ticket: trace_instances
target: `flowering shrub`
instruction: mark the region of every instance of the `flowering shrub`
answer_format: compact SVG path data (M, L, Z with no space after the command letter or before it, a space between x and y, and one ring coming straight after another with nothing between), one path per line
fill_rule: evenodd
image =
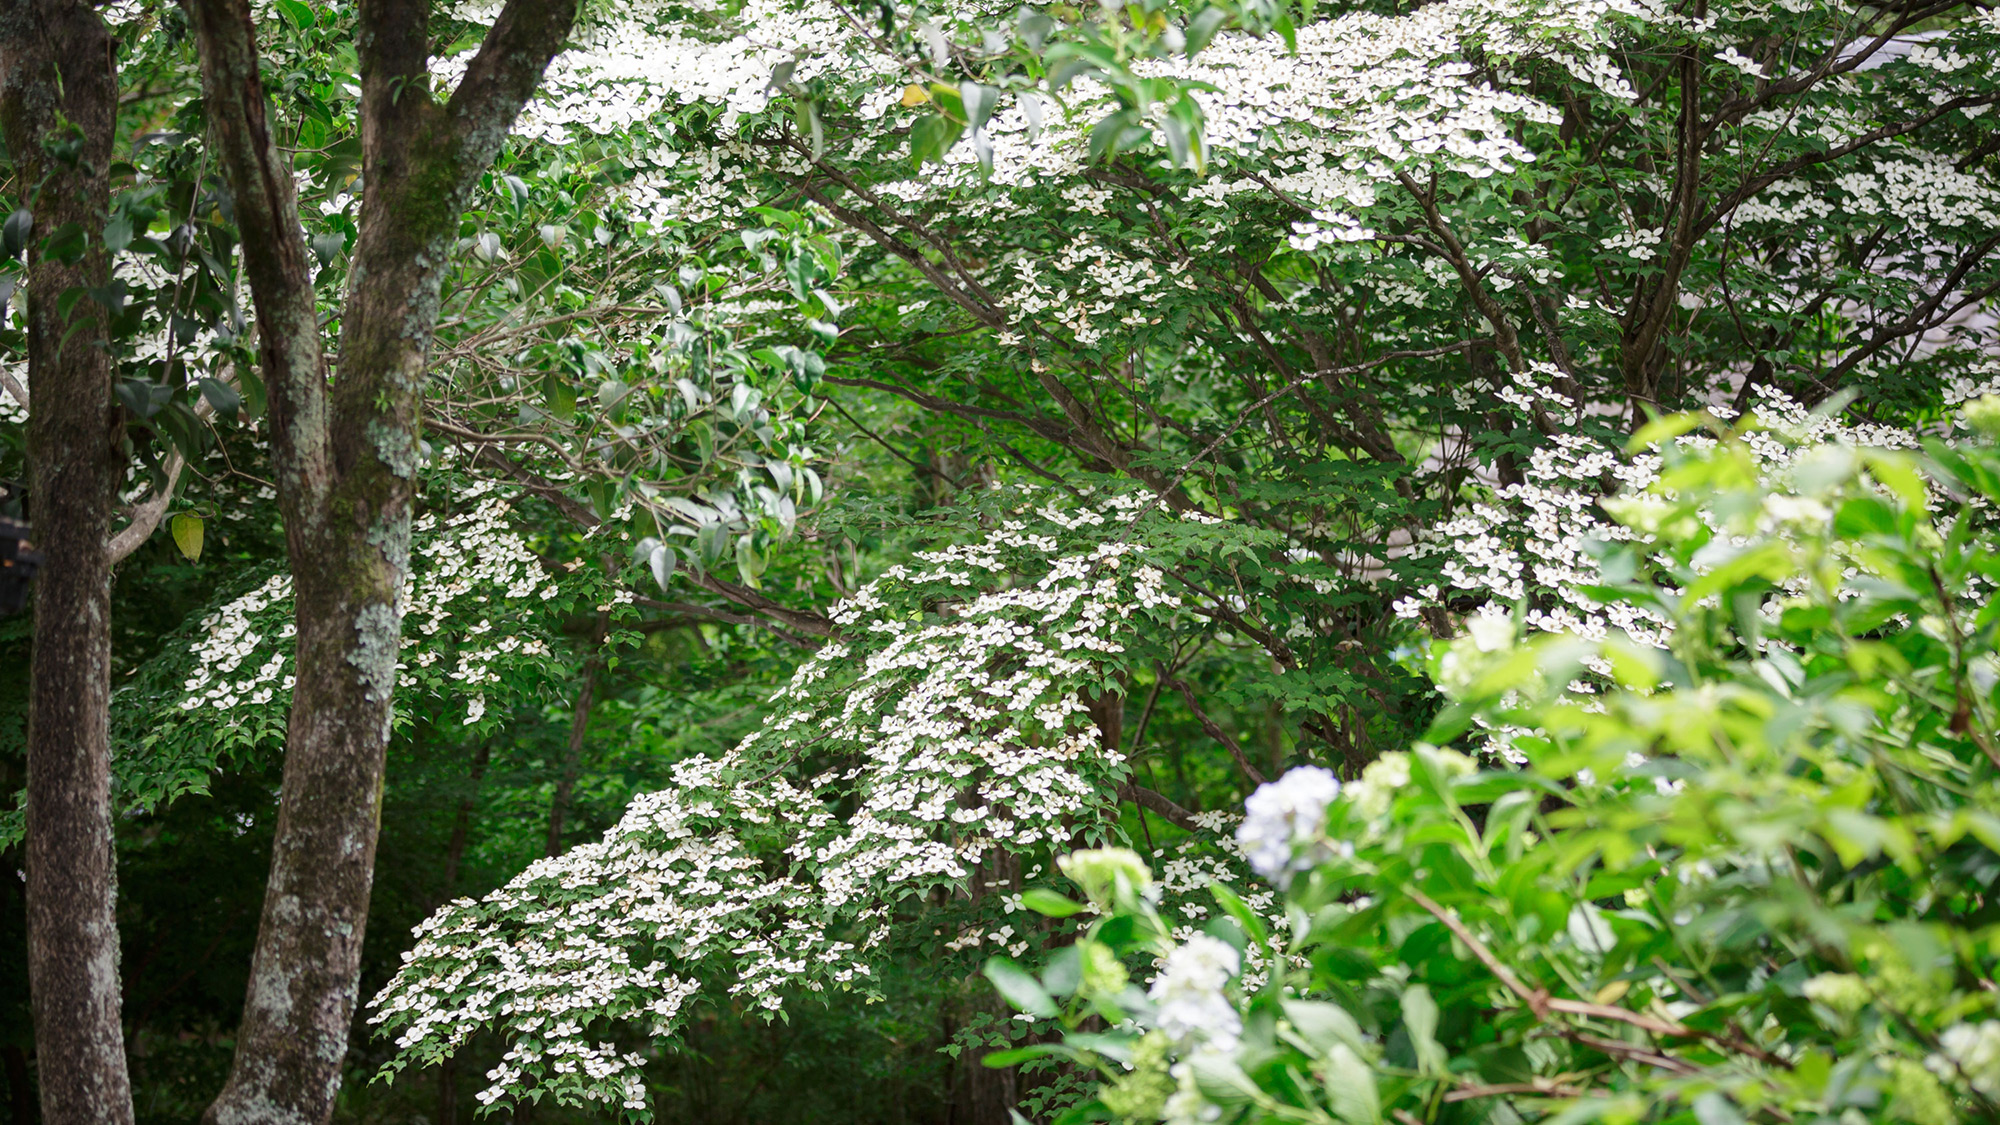
M1989 520L2000 495L2000 397L1967 408L1981 436L1915 453L1833 443L1801 451L1782 484L1764 475L1755 446L1784 435L1737 430L1710 444L1662 444L1658 478L1609 506L1631 539L1599 541L1602 599L1650 607L1672 626L1658 645L1623 635L1524 634L1517 619L1437 646L1431 668L1451 702L1426 739L1343 784L1304 766L1254 795L1238 834L1261 876L1290 886L1276 927L1216 888L1229 916L1177 941L1146 898L1144 871L1039 978L999 961L989 971L1019 1008L1063 1020L1068 1036L988 1063L1055 1054L1098 1069L1102 1084L1064 1120L1371 1123L1381 1121L1896 1121L1935 1125L2000 1115L2000 1006L1989 983L2000 966L1988 898L2000 851L2000 565ZM1520 766L1486 765L1453 748L1479 716L1513 730ZM1124 963L1155 958L1154 984L1088 983L1066 964ZM1577 690L1573 681L1596 661L1609 667L1607 690ZM1238 968L1252 950L1277 969L1253 979Z
M1640 534L1607 515L1600 505L1605 479L1629 490L1642 490L1657 481L1663 464L1660 453L1647 449L1625 458L1603 443L1573 433L1559 433L1529 455L1519 483L1507 484L1466 504L1459 513L1422 536L1417 550L1440 561L1440 581L1396 602L1397 615L1414 619L1427 607L1470 597L1496 613L1513 604L1526 603L1519 627L1530 633L1571 633L1600 640L1613 629L1636 641L1663 647L1670 622L1654 607L1625 600L1604 600L1595 592L1604 579L1595 545L1609 539L1631 540ZM1782 490L1800 458L1824 443L1836 443L1875 449L1915 449L1920 442L1909 429L1877 424L1849 424L1830 410L1809 410L1781 392L1765 391L1745 418L1744 447L1754 459L1761 479ZM1552 416L1571 426L1578 420L1562 412L1570 405L1543 388L1530 386L1525 393L1547 404ZM1685 434L1669 439L1683 449L1713 444L1707 434Z

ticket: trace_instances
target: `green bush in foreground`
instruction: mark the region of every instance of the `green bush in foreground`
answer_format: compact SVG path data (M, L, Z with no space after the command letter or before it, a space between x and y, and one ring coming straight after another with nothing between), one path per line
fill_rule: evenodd
M1519 638L1510 617L1480 616L1431 662L1449 705L1423 744L1383 758L1345 785L1315 766L1297 769L1252 796L1237 837L1252 865L1287 892L1282 919L1264 920L1219 886L1220 916L1202 932L1167 932L1149 902L1150 872L1125 853L1075 853L1066 867L1099 916L1037 976L1001 960L987 971L1017 1008L1061 1021L1063 1040L989 1058L997 1066L1052 1054L1098 1069L1102 1082L1065 1121L1296 1122L1910 1122L1922 1125L2000 1118L2000 739L1995 738L1999 559L1988 529L2000 491L2000 401L1989 397L1966 411L1980 437L1906 454L1828 446L1802 452L1785 482L1761 480L1743 434L1670 442L1694 421L1671 421L1643 435L1665 459L1655 486L1604 505L1639 541L1604 546L1605 597L1657 608L1672 624L1664 651L1614 636ZM1159 960L1150 988L1126 980L1140 954Z

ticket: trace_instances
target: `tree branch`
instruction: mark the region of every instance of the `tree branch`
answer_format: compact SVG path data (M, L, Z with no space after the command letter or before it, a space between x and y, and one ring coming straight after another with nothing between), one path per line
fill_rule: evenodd
M28 390L4 366L0 366L0 388L4 388L17 402L23 410L30 409Z
M704 571L688 568L685 572L695 585L730 601L810 635L828 638L835 636L832 621L817 613L791 609L753 590L724 580Z
M299 221L293 172L271 129L248 0L184 0L198 44L205 102L216 156L231 190L246 272L254 298L261 366L268 391L273 463L287 518L318 526L319 510L333 480L325 373L320 333L303 230Z
M692 603L662 600L639 596L634 598L634 603L647 608L730 624L754 626L765 629L786 642L809 651L814 651L821 647L817 643L797 636L774 625L771 621L749 614L738 614ZM685 621L671 624L687 624Z
M1486 291L1479 274L1437 207L1434 192L1425 192L1407 173L1397 172L1397 180L1417 200L1430 230L1438 240L1447 261L1458 275L1465 290L1477 309L1491 325L1495 345L1506 359L1512 372L1521 373L1527 370L1516 331L1496 300Z
M1651 1017L1620 1007L1551 996L1545 989L1527 987L1454 913L1447 911L1417 887L1405 886L1406 895L1446 926L1458 940L1540 1019L1547 1020L1551 1012L1623 1023L1652 1034L1675 1038L1698 1038L1784 1069L1792 1069L1793 1063L1745 1040L1738 1034L1722 1035ZM1578 1041L1604 1049L1598 1042L1578 1037ZM1634 1049L1632 1044L1620 1044L1621 1051ZM1668 1060L1676 1065L1687 1066L1677 1060Z
M497 154L522 107L534 93L546 69L567 40L578 13L578 0L508 0L444 108L459 146L461 167L467 177L476 177Z
M129 522L111 537L107 550L111 565L115 566L128 557L147 541L158 527L171 502L186 461L177 449L169 455L166 470L166 484L143 502L132 509Z
M1182 679L1167 680L1167 685L1181 694L1205 732L1225 746L1239 767L1254 783L1261 785L1267 781L1263 774L1250 763L1237 742L1219 727L1215 722L1200 706L1190 686Z
M1134 804L1154 813L1175 826L1190 832L1198 832L1203 830L1194 818L1194 814L1156 791L1133 784L1119 786L1117 793L1120 799Z

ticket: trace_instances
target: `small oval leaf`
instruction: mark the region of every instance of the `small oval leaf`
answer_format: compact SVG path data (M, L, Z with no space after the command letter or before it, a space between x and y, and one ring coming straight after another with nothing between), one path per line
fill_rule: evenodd
M202 551L204 536L204 522L199 516L189 512L181 512L170 520L170 533L179 550L189 561L198 561Z

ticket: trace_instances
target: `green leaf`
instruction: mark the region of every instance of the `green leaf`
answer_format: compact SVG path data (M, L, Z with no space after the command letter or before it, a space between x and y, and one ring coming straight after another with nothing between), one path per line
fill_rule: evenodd
M712 568L719 562L727 550L729 538L726 528L719 523L704 524L698 529L696 539L699 556L704 568Z
M940 160L962 134L965 125L940 113L923 117L910 129L909 142L913 162L917 165Z
M106 250L114 254L123 251L131 242L133 235L133 223L131 215L122 209L113 214L107 222L103 239Z
M310 242L310 247L322 270L330 265L345 249L345 237L337 231L320 233L313 236Z
M201 377L198 382L201 395L217 413L232 420L237 417L242 406L242 398L235 389L219 380L209 377Z
M1746 1119L1731 1100L1723 1093L1711 1090L1696 1097L1693 1104L1694 1115L1699 1125L1745 1125Z
M735 554L738 573L744 584L753 589L761 589L761 576L768 564L768 557L756 547L753 536L748 534L737 537L735 544Z
M1448 1068L1448 1057L1436 1038L1440 1010L1425 984L1415 984L1404 990L1401 999L1401 1007L1405 1029L1417 1058L1420 1070L1431 1075L1442 1075Z
M1006 1000L1018 1010L1044 1018L1055 1018L1060 1012L1054 1000L1038 980L1006 957L994 957L987 961L982 971Z
M172 398L174 388L140 379L126 378L114 383L114 393L124 407L136 417L143 420L153 418Z
M1380 1100L1372 1071L1356 1052L1345 1044L1336 1044L1328 1053L1323 1080L1330 1108L1336 1117L1350 1125L1377 1125L1381 1120Z
M1343 1008L1336 1004L1318 1001L1285 1000L1280 1003L1282 1011L1299 1036L1319 1054L1326 1055L1337 1045L1344 1044L1358 1050L1364 1043L1363 1033L1357 1021Z
M662 545L655 545L649 553L648 566L657 584L663 592L667 589L676 566L676 554L672 549Z
M18 256L26 245L31 235L33 226L33 213L25 208L14 210L0 227L0 249L4 249L5 256L12 258Z
M1051 1043L1033 1045L990 1053L981 1058L982 1065L996 1069L1014 1066L1038 1057L1057 1056L1075 1058L1081 1056L1079 1052L1065 1044Z
M556 418L566 421L574 419L577 398L576 389L557 372L552 371L544 376L544 401L550 413Z
M1204 49L1227 20L1228 12L1218 5L1205 8L1189 21L1185 36L1185 55L1192 56Z
M169 524L171 536L183 555L190 561L198 561L202 551L204 536L204 521L197 515L191 512L181 512L172 517Z
M1692 413L1679 413L1653 419L1640 428L1626 443L1627 454L1636 454L1657 445L1663 445L1701 426L1706 420L1703 415Z
M1035 887L1023 892L1022 899L1023 905L1029 909L1049 917L1062 918L1074 915L1082 911L1084 907L1053 890L1042 887Z
M825 151L825 132L824 123L816 100L802 96L794 99L794 115L800 131L809 137L811 158L816 162L823 158Z
M1211 891L1226 913L1239 924L1247 935L1261 945L1269 942L1269 931L1265 924L1234 891L1219 883L1211 884Z
M990 118L1000 96L998 88L970 81L960 82L959 92L968 125L975 130L981 129Z

